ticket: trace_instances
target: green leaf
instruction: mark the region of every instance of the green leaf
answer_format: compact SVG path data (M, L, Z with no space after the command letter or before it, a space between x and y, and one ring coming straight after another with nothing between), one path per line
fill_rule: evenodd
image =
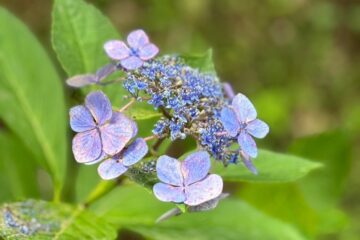
M66 118L63 89L58 75L49 58L42 47L32 34L23 24L4 9L0 9L0 107L1 117L6 124L27 146L34 154L36 159L51 173L57 192L61 189L64 180L66 167Z
M63 67L70 77L71 76L77 74L93 72L104 65L109 62L107 57L103 50L103 45L107 40L114 39L119 39L119 35L111 23L101 12L91 5L81 0L56 0L54 4L52 20L53 20L52 31L52 41L53 47Z
M213 53L212 49L208 49L205 53L196 55L183 55L179 57L182 57L184 59L185 63L194 68L198 68L201 72L205 72L212 73L216 74L215 65L214 67L213 58Z
M158 111L153 110L153 106L147 103L143 102L136 102L133 107L131 107L124 113L128 114L126 115L132 117L135 121L148 120L146 119L158 118L163 115Z
M12 134L0 131L0 150L1 154L0 163L0 201L8 201L17 199L21 199L29 197L38 197L39 193L36 178L36 162L33 158L32 154L17 137Z
M285 239L289 240L296 239L304 239L294 228L289 225L273 219L259 212L249 205L241 201L230 199L221 201L216 209L208 212L184 214L159 224L155 224L155 219L175 205L172 204L159 202L156 198L140 187L128 186L123 186L118 188L93 205L92 210L116 226L123 227L142 234L147 237L155 240L159 239L163 240L170 239L202 239L206 240L213 239L245 239L249 240L268 239Z
M43 201L27 200L29 201L6 204L0 208L0 236L6 240L13 240L31 239L35 240L46 239L60 240L73 239L95 239L112 240L116 238L117 233L115 229L103 219L99 218L89 211L85 210L81 207L76 207L64 204L56 204Z
M221 163L215 163L214 171L219 174L227 181L236 181L259 182L288 182L298 180L317 168L321 167L321 164L314 162L308 160L303 158L290 155L277 153L265 150L260 150L257 158L253 160L255 165L258 170L258 175L255 175L243 166L235 165L229 165L227 168L223 167Z

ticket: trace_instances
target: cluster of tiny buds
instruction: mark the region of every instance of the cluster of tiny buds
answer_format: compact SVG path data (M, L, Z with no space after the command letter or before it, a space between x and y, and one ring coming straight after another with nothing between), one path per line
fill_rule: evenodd
M214 73L204 73L187 65L184 59L176 55L167 55L155 58L159 51L143 30L135 30L128 35L127 41L111 40L105 43L104 50L112 62L101 68L94 74L78 75L66 80L71 87L81 87L91 84L103 85L106 78L117 70L126 73L121 83L133 99L118 111L114 111L107 96L101 91L93 92L86 96L85 104L73 107L70 111L70 126L77 133L73 140L73 151L76 162L87 164L100 163L98 169L99 175L104 179L117 178L136 165L144 175L156 172L159 182L153 185L154 194L159 199L166 202L183 203L188 206L199 206L219 197L222 192L223 184L221 177L215 174L209 174L211 157L226 164L238 162L239 156L252 172L257 173L251 159L257 157L257 149L253 137L262 138L266 136L269 130L267 124L258 119L255 108L248 98L241 94L235 94L229 84L222 84ZM183 162L165 155L154 160L140 162L143 158L152 153L147 142L154 139L170 138L171 140L184 139L189 136L196 140L200 149L188 156ZM153 136L142 138L135 138L138 132L138 127L134 120L122 113L136 101L144 101L163 114L152 130Z

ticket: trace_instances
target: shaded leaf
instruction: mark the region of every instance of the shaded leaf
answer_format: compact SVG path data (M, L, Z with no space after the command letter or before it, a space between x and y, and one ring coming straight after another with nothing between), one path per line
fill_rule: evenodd
M225 168L223 166L221 163L217 163L213 164L214 168L214 172L219 174L227 181L237 181L260 182L288 182L297 180L303 177L310 172L322 166L321 164L314 162L309 161L309 160L291 155L272 152L267 150L259 150L259 156L255 159L253 161L255 165L258 170L258 175L255 175L243 166L235 165L232 164Z
M182 57L184 59L185 63L194 68L198 68L201 72L205 72L212 73L216 74L215 65L214 67L213 58L213 53L212 49L208 49L207 51L202 54L194 55L183 55L179 57Z
M36 159L51 173L54 183L58 193L63 184L66 167L66 118L63 89L59 77L45 52L38 42L27 28L23 24L4 9L0 9L0 84L0 107L1 117L9 128L19 137L34 154Z

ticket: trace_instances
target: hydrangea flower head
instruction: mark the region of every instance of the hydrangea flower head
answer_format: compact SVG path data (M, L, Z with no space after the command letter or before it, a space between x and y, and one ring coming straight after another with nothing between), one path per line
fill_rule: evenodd
M232 103L230 107L225 107L222 109L220 119L227 133L232 137L236 137L239 144L243 152L251 157L255 158L257 155L257 149L256 144L253 137L259 138L263 138L269 133L269 128L267 124L261 120L257 119L257 113L255 108L248 98L244 95L239 93L233 98Z
M130 140L132 138L137 134L137 127L134 121L131 120L121 113L113 111L110 101L104 93L100 91L96 91L87 95L85 101L85 105L76 106L70 109L70 125L73 131L78 132L73 139L72 146L73 153L76 161L80 163L90 164L95 163L103 159L107 155L114 155L122 150Z
M108 180L113 179L118 177L127 171L129 167L135 164L139 161L146 155L148 151L148 147L145 140L142 138L138 138L126 148L125 148L119 153L115 155L111 158L101 163L98 168L98 172L101 178Z
M159 51L156 45L150 43L149 39L146 33L142 30L133 30L127 37L127 45L125 42L117 40L111 40L105 43L104 46L105 51L110 58L114 60L120 61L121 66L128 70L133 70L138 68L142 66L144 62L156 56Z
M221 194L223 187L223 182L221 177L215 174L208 174L211 166L209 154L203 150L190 155L182 162L179 161L166 155L162 156L158 159L156 168L158 177L162 182L155 184L153 188L154 193L157 198L162 201L167 202L184 203L190 206L196 206L213 199L217 197Z

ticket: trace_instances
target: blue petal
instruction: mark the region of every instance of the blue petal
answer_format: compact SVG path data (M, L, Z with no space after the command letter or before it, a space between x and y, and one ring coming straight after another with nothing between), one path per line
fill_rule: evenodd
M99 158L102 152L101 147L101 141L100 136L97 129L94 129L89 131L78 133L77 133L73 139L72 146L73 153L76 161L80 163L92 162Z
M181 203L185 201L185 195L182 187L177 187L162 183L158 183L154 185L153 190L155 196L160 200L166 202L170 202Z
M87 95L85 101L85 105L90 111L96 122L100 125L104 124L106 121L110 120L110 119L112 115L112 107L110 101L106 95L101 91L94 91Z
M231 137L233 137L237 136L240 129L240 125L235 113L232 109L226 107L222 109L220 119L225 129Z
M117 60L121 60L130 56L131 51L130 50L126 45L124 42L116 40L110 40L104 44L104 49L107 55L112 59Z
M221 177L215 174L211 174L203 180L195 183L189 186L185 187L185 193L186 199L184 203L190 206L195 206L216 198L222 193L223 187L223 182Z
M257 175L258 173L258 172L252 161L250 157L242 151L240 151L241 158L243 162L247 169L249 169L253 174Z
M144 46L139 48L139 57L143 60L148 60L156 56L159 51L159 50L155 44L149 43Z
M70 87L78 88L86 86L92 84L96 83L98 80L97 76L93 74L86 74L82 75L77 75L70 78L66 80L67 85L72 86Z
M147 153L148 151L148 147L145 140L142 138L138 138L132 143L128 146L126 150L125 149L122 155L122 163L126 166L130 166L136 163L142 159Z
M130 47L134 49L137 49L149 43L149 39L147 35L143 30L139 29L140 30L135 30L130 33L127 37L127 41Z
M182 162L181 167L185 185L189 185L198 181L205 178L207 176L211 166L210 158L209 154L205 151L199 151L201 152L196 152L190 155Z
M264 122L258 119L255 119L247 124L246 128L247 132L251 134L253 136L257 138L263 138L268 134L269 130L269 126Z
M96 127L96 125L91 114L88 109L83 106L76 106L72 108L71 108L69 113L70 115L70 125L73 131L78 132L83 132L89 130L90 130Z
M253 158L257 157L257 147L255 142L253 138L245 131L241 131L238 137L238 142L242 150L248 155Z
M133 56L131 56L127 58L120 61L120 62L122 66L123 67L128 70L133 70L138 68L142 66L143 64L143 59L142 61L139 57Z
M118 177L127 171L128 168L125 166L120 162L113 159L108 159L101 163L98 168L98 173L102 179L108 180L113 179Z
M163 182L169 184L176 186L182 186L183 184L183 179L181 171L181 165L179 161L178 160L165 155L162 155L157 161L156 169L158 178Z
M241 123L246 123L255 119L256 119L257 115L257 114L256 110L254 106L250 101L245 95L239 93L233 98L232 105L236 114L238 118Z

